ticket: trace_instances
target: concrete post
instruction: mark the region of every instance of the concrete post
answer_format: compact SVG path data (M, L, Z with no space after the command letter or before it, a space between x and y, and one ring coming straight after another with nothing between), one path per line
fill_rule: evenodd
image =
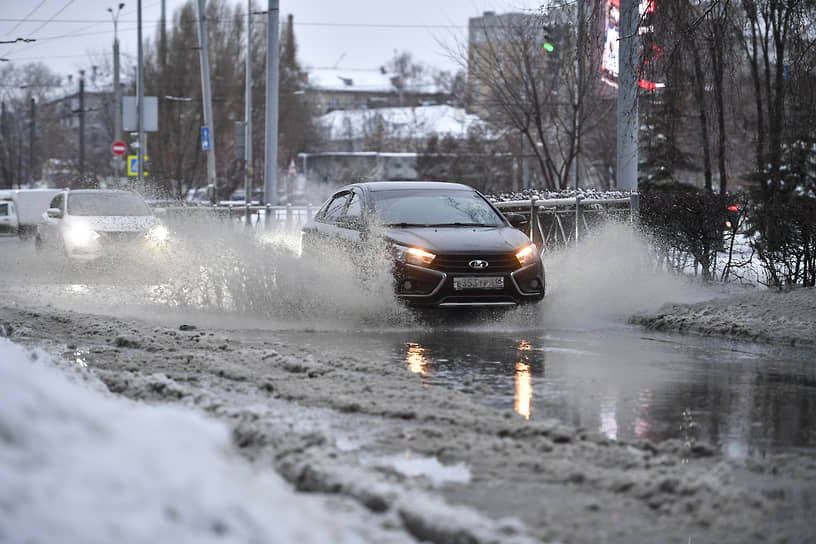
M618 92L617 107L618 122L617 137L617 189L628 191L637 191L638 181L638 108L637 100L638 86L639 45L638 26L638 5L636 0L621 0Z
M197 0L196 5L197 10L202 88L202 96L204 119L204 124L209 130L209 149L205 151L207 163L207 173L208 185L213 186L212 197L212 202L217 203L217 183L215 153L215 135L213 122L211 88L208 55L208 42L205 0Z
M266 203L277 205L277 157L278 135L278 105L279 35L279 0L268 0L267 21L267 55L266 74L265 161L264 195Z

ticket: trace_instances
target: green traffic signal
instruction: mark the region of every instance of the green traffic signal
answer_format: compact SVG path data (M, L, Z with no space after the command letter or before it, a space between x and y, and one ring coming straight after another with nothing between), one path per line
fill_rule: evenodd
M545 42L543 45L543 49L548 52L553 52L554 50L554 46L549 42Z

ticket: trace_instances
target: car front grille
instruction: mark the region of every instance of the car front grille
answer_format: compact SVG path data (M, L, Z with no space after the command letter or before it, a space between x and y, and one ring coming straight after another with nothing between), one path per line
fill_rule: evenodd
M141 231L117 231L113 232L99 232L101 238L104 242L115 243L123 243L136 242L144 239L145 234Z
M487 255L481 254L469 254L467 255L437 255L436 259L432 262L431 268L448 273L478 273L485 274L508 273L516 270L520 267L519 263L514 254ZM476 261L487 261L488 266L484 268L473 268L469 266L469 262Z

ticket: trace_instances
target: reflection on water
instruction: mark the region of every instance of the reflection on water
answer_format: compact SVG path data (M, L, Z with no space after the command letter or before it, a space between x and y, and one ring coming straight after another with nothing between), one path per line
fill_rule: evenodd
M533 392L532 383L532 376L530 370L530 358L529 353L532 349L531 345L525 340L520 340L517 348L519 359L516 363L516 367L514 379L515 387L515 400L514 407L515 411L527 419L529 419L531 414L531 405Z
M604 397L600 403L600 426L598 430L608 438L613 440L617 439L617 433L618 429L617 422L616 406L617 404L617 395L613 394Z
M595 429L611 439L627 441L641 439L656 442L675 438L686 443L705 442L718 446L727 456L742 457L781 451L816 451L816 369L810 362L814 355L786 348L738 346L722 341L692 337L670 337L626 329L593 334L581 332L527 333L453 329L442 331L415 330L391 333L398 341L398 352L390 352L425 382L479 395L487 405L513 410L526 419L557 419L572 426Z
M409 342L407 345L406 361L408 362L408 367L411 372L425 376L428 374L427 366L428 362L424 355L425 350L419 343Z

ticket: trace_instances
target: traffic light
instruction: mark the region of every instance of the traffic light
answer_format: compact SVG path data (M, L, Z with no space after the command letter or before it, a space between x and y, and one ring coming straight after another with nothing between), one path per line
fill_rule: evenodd
M741 210L738 205L729 205L726 212L727 218L725 223L727 228L731 228L732 232L736 233L739 226L740 220Z
M542 44L542 48L548 53L552 53L555 49L554 43L551 36L551 31L550 27L544 27L543 39Z

